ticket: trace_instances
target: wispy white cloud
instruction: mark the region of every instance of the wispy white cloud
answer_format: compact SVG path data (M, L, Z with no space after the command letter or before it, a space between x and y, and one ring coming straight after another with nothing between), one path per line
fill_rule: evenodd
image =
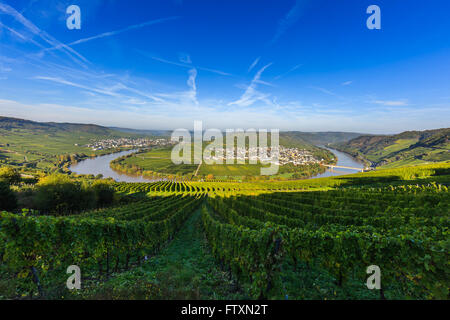
M187 82L188 87L189 85L190 91L188 91L188 96L196 106L197 105L199 104L197 100L197 88L196 83L197 71L194 67L193 69L189 70L189 76Z
M320 87L314 86L310 86L308 87L319 91L328 95L336 96L338 95L333 92L327 89Z
M125 104L140 105L145 105L148 103L146 102L135 98L131 98L122 102Z
M110 96L119 97L122 95L118 94L112 90L104 90L84 85L76 83L57 77L37 76L32 79L50 81L56 83L74 87L90 91Z
M387 106L406 106L408 105L408 101L404 99L402 100L377 100L369 101L372 103Z
M189 68L195 67L196 69L210 72L226 76L232 76L232 74L215 69L207 68L195 65L193 65L190 63L175 62L154 56L150 56L146 53L139 50L136 50L139 52L145 56L146 56L156 61L172 65L179 66L185 68Z
M192 119L202 119L209 128L278 128L282 130L317 131L348 131L370 133L386 133L386 131L394 133L391 128L396 128L395 132L410 130L422 130L448 126L449 108L421 108L412 111L395 108L391 111L382 111L378 113L348 114L331 114L326 110L322 113L299 106L297 111L294 103L289 113L281 113L276 109L259 110L239 109L232 113L224 109L216 109L201 105L196 109L190 109L188 114L181 108L174 110L156 110L152 108L114 108L94 109L77 105L70 105L43 103L30 104L11 100L0 99L0 108L2 115L40 121L76 122L81 123L94 123L107 126L128 127L139 129L162 129L191 128L193 123Z
M45 49L45 47L39 43L30 38L27 37L15 30L0 22L0 25L1 27L6 29L7 30L17 38L23 41L28 41L32 43L42 49Z
M296 1L294 5L285 16L285 17L281 19L278 23L278 26L275 34L273 38L270 40L269 45L273 45L286 31L298 21L302 13L302 10L307 0L296 0Z
M157 19L153 20L142 23L129 26L125 28L113 31L106 32L93 36L85 38L80 39L67 44L67 46L72 46L102 38L114 36L128 31L145 27L151 25L153 25L161 23L172 20L178 19L179 17L174 16L172 17ZM51 50L58 49L66 45L62 44L61 44L54 47L46 49L47 50Z
M249 73L258 63L261 57L257 57L252 63L249 67L248 70Z
M23 25L28 31L37 36L43 41L53 47L58 47L59 50L64 53L68 56L76 63L86 68L87 67L85 63L88 63L88 60L80 54L68 46L62 43L50 35L46 32L40 29L16 10L12 7L6 4L0 2L0 14L5 14L13 17L17 21Z
M347 81L340 84L344 86L345 86L349 85L353 83L353 81Z
M22 14L26 11L30 9L38 0L32 0L28 1L27 7L26 5L20 12Z
M179 61L186 64L192 64L192 61L190 55L186 53L179 53Z
M304 64L297 64L286 72L283 73L275 77L274 76L274 80L277 80L285 76L291 72L292 72L301 67Z
M269 63L263 67L257 72L247 88L241 97L241 98L235 101L228 103L229 106L236 105L241 107L245 107L249 106L253 104L257 101L263 101L269 104L272 102L268 99L270 95L262 93L256 90L257 84L261 82L260 80L262 73L273 63Z

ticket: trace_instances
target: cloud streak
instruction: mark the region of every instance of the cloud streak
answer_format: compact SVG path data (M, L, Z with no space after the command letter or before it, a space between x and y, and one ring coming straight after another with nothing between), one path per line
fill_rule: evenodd
M167 64L173 65L185 68L190 68L188 69L195 67L196 69L210 72L226 76L232 76L232 74L215 69L207 68L195 65L193 65L190 63L188 63L176 62L153 56L150 56L146 53L139 50L136 50L141 54L154 60L160 62Z
M267 98L271 95L267 94L264 94L256 90L257 84L263 82L260 80L262 73L273 63L269 63L263 67L257 72L249 85L246 89L241 98L235 101L228 103L229 106L236 105L241 107L245 107L249 106L253 104L257 101L263 101L270 104L270 100Z
M408 105L408 101L406 100L375 100L370 102L372 103L387 106L406 106Z
M338 96L338 95L331 91L321 87L314 86L310 86L308 87L319 91L328 95L337 96Z
M56 83L74 87L98 93L105 95L116 97L120 97L121 95L111 90L104 90L76 83L63 79L57 77L37 76L32 79L50 81Z
M86 68L87 67L85 63L88 63L88 60L80 54L68 46L62 43L50 35L46 32L40 29L16 10L12 7L4 3L0 3L0 13L5 14L11 16L20 23L29 31L51 46L56 47L62 52L68 56L76 63Z
M199 104L197 100L197 90L196 83L197 71L194 67L193 69L189 70L189 76L187 82L188 87L189 85L190 91L187 92L188 96L196 106L197 105Z
M171 17L158 19L153 20L142 23L129 26L125 28L113 31L106 32L93 36L85 38L80 39L67 44L67 46L72 46L103 38L108 37L114 36L132 30L142 28L144 27L161 23L168 21L174 20L180 18L176 16ZM63 44L56 46L55 47L46 49L47 50L52 50L62 48Z
M277 80L283 77L299 68L304 64L299 64L297 65L296 65L290 69L286 72L279 75L275 77L274 76L274 80Z
M270 40L269 45L271 45L275 44L282 35L291 27L298 21L302 13L302 10L306 2L306 0L296 0L295 4L294 5L285 16L286 17L283 18L278 22L278 26L276 31L274 37Z
M250 66L249 65L248 72L249 72L256 66L259 61L261 57L257 57L259 58L256 58Z

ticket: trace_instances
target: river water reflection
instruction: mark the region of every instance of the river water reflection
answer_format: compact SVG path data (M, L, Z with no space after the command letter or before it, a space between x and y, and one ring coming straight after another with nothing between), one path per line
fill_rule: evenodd
M92 174L95 175L102 174L104 178L112 178L116 181L121 182L151 182L159 180L148 179L141 176L135 176L119 173L115 171L110 168L110 162L118 158L131 153L137 152L137 150L129 150L102 156L99 156L95 158L83 160L74 165L70 166L68 169L77 174L81 174L88 175Z
M332 152L336 156L338 160L336 165L340 166L344 166L364 169L364 164L358 161L354 158L347 154L327 147L321 146L321 147L326 149ZM332 170L328 169L325 173L317 175L311 178L318 178L336 176L350 174L360 172L360 171L349 169L337 168Z

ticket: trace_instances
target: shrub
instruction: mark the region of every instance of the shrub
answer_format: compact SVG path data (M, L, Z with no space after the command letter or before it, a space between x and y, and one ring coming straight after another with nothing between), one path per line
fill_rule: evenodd
M95 198L97 207L103 207L112 204L114 200L114 194L115 192L110 181L104 180L96 180L92 185L92 189L95 195Z
M19 172L15 169L10 167L4 167L0 168L0 180L6 181L9 184L16 184L20 182L21 180L21 176Z
M62 215L69 214L93 207L95 200L95 195L88 187L70 179L68 176L59 174L55 174L42 178L37 185L35 202L38 209L43 211L55 213Z
M0 181L0 210L12 210L16 208L17 206L17 199L15 195L11 189L8 183L3 181Z

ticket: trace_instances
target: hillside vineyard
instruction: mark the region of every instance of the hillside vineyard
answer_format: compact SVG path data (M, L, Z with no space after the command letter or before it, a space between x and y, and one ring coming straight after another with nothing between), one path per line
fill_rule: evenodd
M198 231L203 234L217 263L253 298L271 298L294 295L294 289L286 278L289 273L296 274L318 272L334 280L338 288L351 288L357 283L363 284L367 276L365 270L369 265L378 265L382 272L382 289L378 291L381 297L447 298L449 285L448 257L449 241L449 188L441 181L448 181L449 165L431 165L414 168L394 169L341 177L300 181L248 183L193 182L117 183L113 186L117 191L134 199L132 203L117 207L58 217L31 213L27 215L2 212L0 217L0 262L17 275L17 289L24 294L44 294L61 280L64 268L75 263L90 277L98 278L107 277L139 267L160 254L174 239L189 219L193 219L200 211Z

